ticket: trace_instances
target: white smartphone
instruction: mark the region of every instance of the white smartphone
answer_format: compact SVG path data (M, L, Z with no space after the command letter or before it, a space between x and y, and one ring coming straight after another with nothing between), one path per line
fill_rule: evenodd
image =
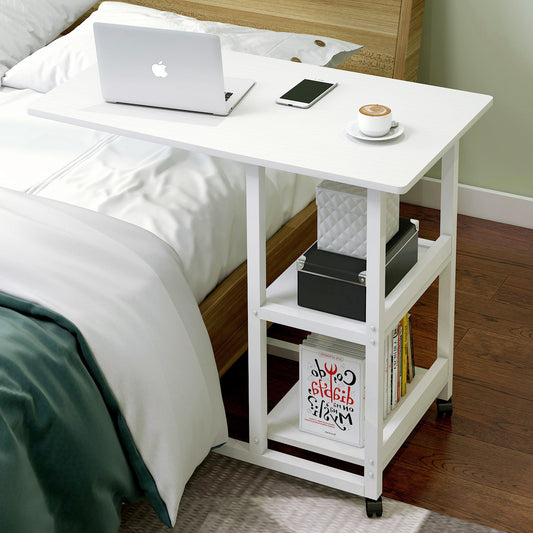
M320 80L304 79L281 96L275 100L279 104L303 108L308 108L338 85L336 82L328 82Z

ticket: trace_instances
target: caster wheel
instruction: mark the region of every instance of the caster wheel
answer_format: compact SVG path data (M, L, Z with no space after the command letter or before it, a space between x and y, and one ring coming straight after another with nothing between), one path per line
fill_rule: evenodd
M369 498L365 498L366 507L366 511L368 518L378 517L382 517L383 510L382 497L380 496L377 500L373 500Z
M436 401L437 411L437 415L439 418L446 417L451 417L451 416L453 412L453 407L451 397L449 400L445 400L437 399Z

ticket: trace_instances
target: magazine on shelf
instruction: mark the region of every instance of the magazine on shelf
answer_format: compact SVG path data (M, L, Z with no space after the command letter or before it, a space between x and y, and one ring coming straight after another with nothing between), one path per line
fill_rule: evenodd
M364 445L364 389L365 351L364 346L312 333L300 346L300 430L320 435L324 437L360 447Z

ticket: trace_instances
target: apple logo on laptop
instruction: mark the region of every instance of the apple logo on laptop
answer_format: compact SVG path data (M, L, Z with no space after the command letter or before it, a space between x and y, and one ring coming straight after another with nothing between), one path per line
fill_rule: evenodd
M160 78L164 78L167 77L168 73L166 71L167 66L163 64L161 60L159 62L152 65L152 71L155 76Z

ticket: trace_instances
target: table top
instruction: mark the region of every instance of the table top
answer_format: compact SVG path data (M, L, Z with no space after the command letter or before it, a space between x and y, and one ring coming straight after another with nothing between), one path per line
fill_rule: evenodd
M105 103L101 95L97 67L92 68L46 94L33 105L29 112L34 115L206 153L239 161L399 194L407 192L442 156L492 105L491 96L360 74L352 72L226 51L223 55L225 76L252 78L257 82L229 116L223 117L197 113L119 104ZM394 118L404 129L404 133L396 139L385 141L364 141L347 134L347 126L357 119L357 108L367 103L382 103L392 108ZM275 104L275 99L304 77L338 82L338 86L308 110Z

